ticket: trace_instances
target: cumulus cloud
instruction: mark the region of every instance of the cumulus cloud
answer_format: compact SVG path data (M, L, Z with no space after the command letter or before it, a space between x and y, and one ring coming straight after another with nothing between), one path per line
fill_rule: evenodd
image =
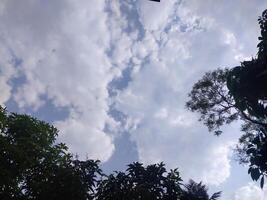
M130 131L132 139L136 142L140 160L147 164L163 161L167 163L168 167L174 168L178 167L183 175L184 179L193 178L196 180L202 180L206 183L218 185L229 177L230 173L231 139L223 139L221 141L206 133L207 129L199 124L195 116L184 109L184 101L186 93L183 88L186 87L184 80L179 80L179 74L185 77L189 76L177 68L169 68L156 63L152 63L141 69L139 73L134 76L132 81L127 89L118 96L117 108L122 111L129 117ZM233 128L232 132L238 132L238 130Z
M255 185L257 184L253 183L249 183L249 184L240 188L236 191L234 196L234 200L256 200L254 199L261 200L267 200L267 188L266 186L262 189Z
M0 16L1 26L0 38L5 41L5 46L1 45L1 50L6 51L10 51L23 62L19 67L20 71L25 78L25 82L17 87L13 96L20 108L25 108L30 107L36 110L45 105L47 99L51 101L56 107L65 107L70 110L70 114L66 120L55 122L61 130L60 139L69 144L73 153L86 154L91 157L105 161L109 158L114 150L113 137L104 131L106 124L109 123L112 128L116 126L115 121L108 115L109 105L107 85L113 78L117 76L118 72L112 65L106 53L110 48L110 34L108 24L108 13L106 10L106 2L97 0L93 1L32 1L20 2L12 1L2 1ZM7 101L10 96L10 89L8 82L12 77L13 72L6 69L11 69L15 70L15 66L11 63L7 65L9 56L1 53L1 62L7 61L1 64L1 72L3 71L5 79L1 79L1 88L3 88L4 95L1 94L1 103Z
M1 57L0 64L0 89L1 93L0 98L0 105L4 105L9 99L11 96L12 85L10 84L9 80L16 77L18 74L18 70L13 66L16 65L16 60L14 57L6 47L5 45L5 41L0 36L0 42L4 45L0 46L0 52L2 59Z
M106 133L99 128L91 125L87 123L88 118L83 116L84 117L77 117L73 116L64 121L60 121L55 123L56 127L61 131L60 139L61 137L68 145L71 151L76 153L83 158L89 157L91 159L98 159L104 161L111 157L114 150L114 146L111 137L107 137Z
M192 85L205 71L224 66L232 67L239 64L239 61L256 53L256 40L258 32L256 21L257 17L264 8L264 2L256 9L249 4L242 7L242 3L216 2L203 3L196 1L165 1L159 5L151 2L139 1L139 18L144 30L144 35L134 47L133 55L136 59L136 65L131 77L131 81L126 89L117 96L115 108L124 113L128 118L128 125L132 140L136 142L140 160L146 163L159 162L163 160L171 167L179 167L186 177L190 177L198 180L203 179L206 183L217 185L225 181L230 175L231 146L237 139L239 135L238 126L234 126L224 132L228 136L218 140L207 135L207 130L198 123L195 116L184 109L184 103L186 99L186 94L190 89ZM146 56L140 57L136 56L135 52ZM250 14L245 15L243 9ZM151 45L146 45L147 40ZM228 13L226 18L222 17ZM250 29L247 36L247 29ZM254 28L250 30L252 24Z
M174 5L179 3L175 0L171 0L169 1L162 1L159 7L159 4L154 2L148 1L139 1L139 9L140 19L143 24L145 29L151 30L153 31L157 31L165 26L169 19L175 9Z
M145 164L163 161L170 167L179 167L185 178L193 178L197 180L203 180L207 183L217 185L225 181L230 175L231 146L238 136L238 125L226 129L224 137L218 139L207 134L207 129L197 122L197 116L185 110L184 104L191 86L204 72L218 67L239 65L239 61L256 53L256 39L259 33L256 22L257 17L266 6L265 2L258 0L255 7L253 1L208 1L204 3L196 0L183 1L173 0L156 3L148 1L120 1L88 0L26 1L5 0L0 2L0 70L0 88L2 92L0 103L4 103L11 98L16 101L20 108L32 107L36 110L45 105L48 99L56 107L66 107L70 112L67 118L55 122L61 131L60 139L67 142L73 152L105 161L109 159L114 149L114 133L121 122L116 120L108 113L111 105L125 116L125 129L136 144L139 158ZM125 80L123 90L112 88L111 81L121 77L125 69L129 69L129 80ZM10 83L18 74L25 77L25 82L17 87L11 95L12 87ZM13 56L22 60L19 66L12 61ZM110 96L109 89L117 90L114 96Z

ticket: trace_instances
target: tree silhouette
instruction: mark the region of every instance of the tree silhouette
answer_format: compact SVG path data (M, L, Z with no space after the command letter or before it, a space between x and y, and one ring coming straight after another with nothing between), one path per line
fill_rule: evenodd
M97 199L106 200L119 200L123 199L136 200L152 200L156 199L169 200L175 200L179 199L181 192L180 183L182 180L177 169L171 171L167 173L166 169L163 163L151 165L145 167L140 163L137 162L132 164L128 165L126 172L116 172L108 176L103 180L100 183L97 190Z
M207 72L193 87L189 95L190 99L186 104L186 107L190 110L194 112L198 112L201 114L200 119L208 127L209 131L214 131L216 135L220 135L221 133L220 127L225 124L228 124L241 117L241 114L237 108L236 108L234 100L228 91L226 87L227 75L230 71L226 69L224 70L220 69L211 72Z
M249 163L249 172L253 180L258 180L261 176L261 188L264 184L264 178L267 174L267 108L266 104L267 96L267 10L265 10L259 18L259 22L261 30L261 34L260 41L258 45L259 50L256 58L253 58L249 61L241 62L241 65L230 69L218 69L214 71L206 73L193 87L189 95L189 101L187 101L186 106L191 111L200 113L199 121L203 121L210 131L214 131L217 136L223 132L219 129L224 125L239 119L243 121L242 130L245 133L241 136L237 150L240 163Z
M67 148L65 144L59 143L55 143L58 132L56 128L42 121L36 119L27 115L23 115L12 113L7 113L5 109L0 106L0 195L0 199L7 200L33 199L44 200L64 199L67 200L79 199L80 200L93 199L93 195L96 175L101 172L98 166L98 161L89 160L85 161L74 160L71 155L67 152Z
M209 198L208 189L204 184L201 183L203 182L197 183L192 180L190 180L188 184L184 185L185 189L183 191L181 196L181 200L216 200L220 198L221 194L221 192L217 192L215 193L210 197Z

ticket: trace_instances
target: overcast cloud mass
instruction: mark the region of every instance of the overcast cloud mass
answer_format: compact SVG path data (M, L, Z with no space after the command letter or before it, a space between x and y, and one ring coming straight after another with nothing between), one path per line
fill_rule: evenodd
M233 167L232 148L240 135L238 124L225 128L225 134L218 138L208 133L207 128L197 121L197 115L186 110L184 105L191 87L206 71L222 67L232 67L256 54L256 46L259 33L257 18L267 6L266 0L222 0L208 0L204 2L197 0L164 0L160 3L151 2L146 0L26 0L22 1L12 0L0 0L0 104L8 106L9 110L29 113L52 121L60 131L59 140L66 142L72 152L82 156L101 160L107 169L117 162L122 166L128 164L118 151L132 151L130 161L137 159L146 164L164 161L168 168L179 168L184 180L191 178L197 181L202 180L214 190L224 190L223 198L237 200L267 200L267 189L260 190L258 184L250 183L248 179L240 178L248 176L243 166ZM120 139L127 135L129 145L119 148L127 141ZM244 174L238 174L241 169Z

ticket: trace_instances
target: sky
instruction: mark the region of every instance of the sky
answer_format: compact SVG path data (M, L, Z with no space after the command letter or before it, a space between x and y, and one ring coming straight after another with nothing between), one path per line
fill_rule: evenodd
M185 110L185 103L191 87L205 72L219 68L238 66L241 60L249 59L256 54L257 39L259 35L258 17L267 6L267 0L206 0L205 2L197 0L163 0L159 3L146 0L10 0L0 0L0 104L7 107L10 111L30 114L53 124L60 130L58 141L66 143L73 154L77 154L82 158L100 159L105 171L122 170L131 162L139 161L147 165L163 161L168 168L178 168L184 181L191 179L202 181L209 186L211 192L223 191L222 200L267 200L267 187L261 190L258 183L252 182L247 173L247 168L238 164L234 156L233 149L240 136L240 122L224 127L224 134L219 137L213 136L198 120L198 115Z

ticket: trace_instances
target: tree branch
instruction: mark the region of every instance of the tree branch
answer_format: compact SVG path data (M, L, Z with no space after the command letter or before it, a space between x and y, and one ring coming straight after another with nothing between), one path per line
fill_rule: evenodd
M260 125L264 127L265 128L267 128L267 123L260 122L256 120L252 119L248 116L246 114L244 111L240 111L243 117L247 120L258 125Z

